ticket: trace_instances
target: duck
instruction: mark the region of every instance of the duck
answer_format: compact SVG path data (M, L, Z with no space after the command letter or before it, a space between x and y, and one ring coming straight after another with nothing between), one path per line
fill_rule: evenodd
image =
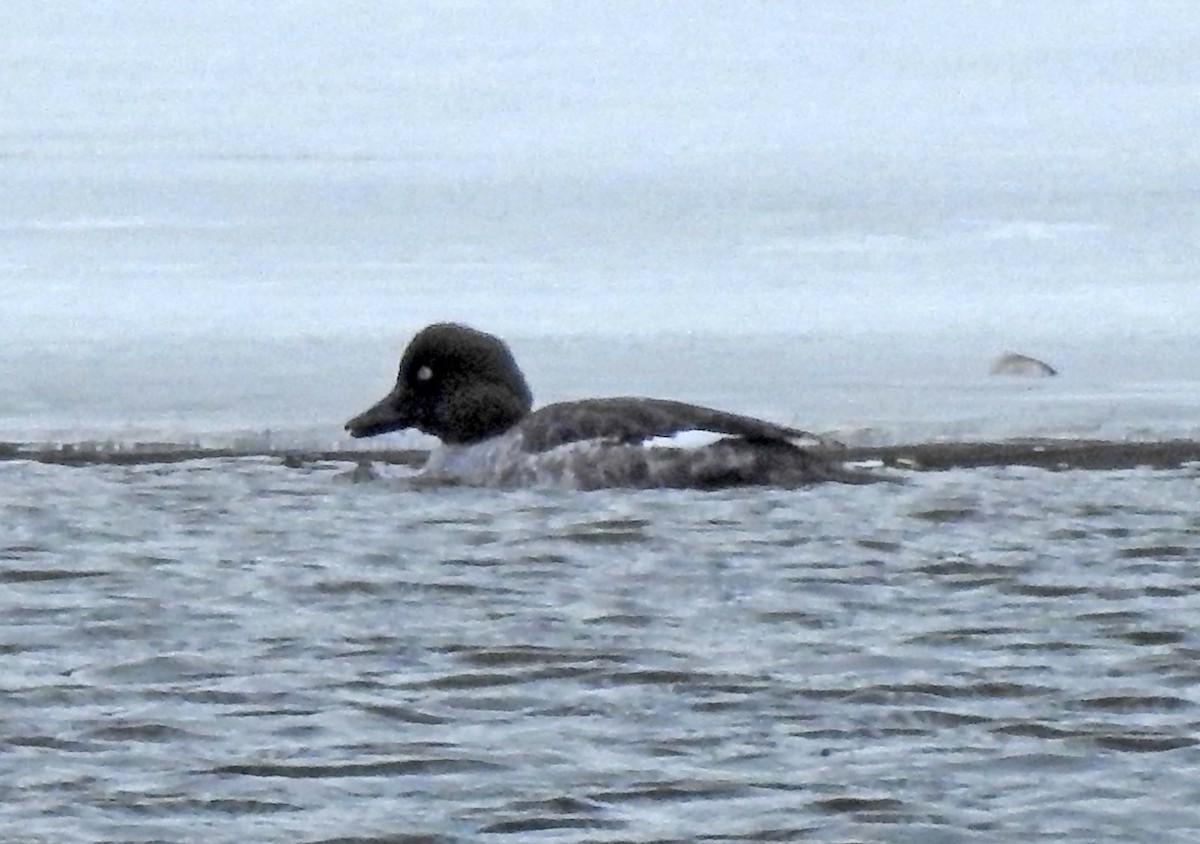
M612 488L712 490L748 486L795 488L821 482L867 483L880 479L865 470L844 466L826 446L810 447L814 435L785 425L669 399L620 396L564 401L533 410L533 395L508 345L497 336L458 323L435 323L415 334L402 354L396 384L386 396L344 424L346 432L358 439L412 428L441 440L441 446L432 450L418 477L425 482L501 488L546 486L585 490Z

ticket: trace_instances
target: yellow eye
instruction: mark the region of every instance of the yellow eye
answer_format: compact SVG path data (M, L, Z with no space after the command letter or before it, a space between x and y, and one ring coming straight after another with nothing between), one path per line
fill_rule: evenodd
M416 374L417 380L423 382L429 381L433 376L433 371L427 364L419 368Z

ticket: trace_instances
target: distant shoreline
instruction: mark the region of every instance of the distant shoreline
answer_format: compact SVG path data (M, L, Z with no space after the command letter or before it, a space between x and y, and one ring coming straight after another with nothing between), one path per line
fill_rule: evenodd
M834 452L847 462L877 461L890 468L913 471L936 471L963 468L1026 466L1057 470L1114 470L1141 467L1169 469L1200 461L1200 441L1188 440L1146 441L1116 441L1069 439L1033 439L986 442L935 442L848 448ZM0 461L25 460L39 463L72 466L165 464L203 459L274 458L294 469L315 462L373 462L420 467L429 452L416 449L345 450L224 448L162 443L119 445L88 443L52 445L0 442Z

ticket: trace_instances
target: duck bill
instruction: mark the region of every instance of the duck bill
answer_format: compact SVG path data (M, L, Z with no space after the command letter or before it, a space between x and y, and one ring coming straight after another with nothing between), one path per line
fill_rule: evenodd
M345 425L346 430L353 438L364 438L412 427L413 423L410 401L398 388L362 413L349 420Z

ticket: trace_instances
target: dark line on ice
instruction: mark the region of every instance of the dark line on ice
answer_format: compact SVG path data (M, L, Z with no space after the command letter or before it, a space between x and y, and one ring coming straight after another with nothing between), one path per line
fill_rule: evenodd
M837 449L829 449L830 455L848 462L877 461L897 470L934 471L962 468L1026 466L1057 470L1109 470L1139 468L1169 469L1200 462L1200 441L1180 440L1127 442L1123 441L1042 439L989 442L936 442ZM252 448L224 448L165 443L145 444L74 443L40 444L0 442L0 460L23 460L69 466L158 464L207 459L275 458L292 467L323 461L356 463L373 462L411 466L422 466L429 452L416 449L335 449L327 450Z

